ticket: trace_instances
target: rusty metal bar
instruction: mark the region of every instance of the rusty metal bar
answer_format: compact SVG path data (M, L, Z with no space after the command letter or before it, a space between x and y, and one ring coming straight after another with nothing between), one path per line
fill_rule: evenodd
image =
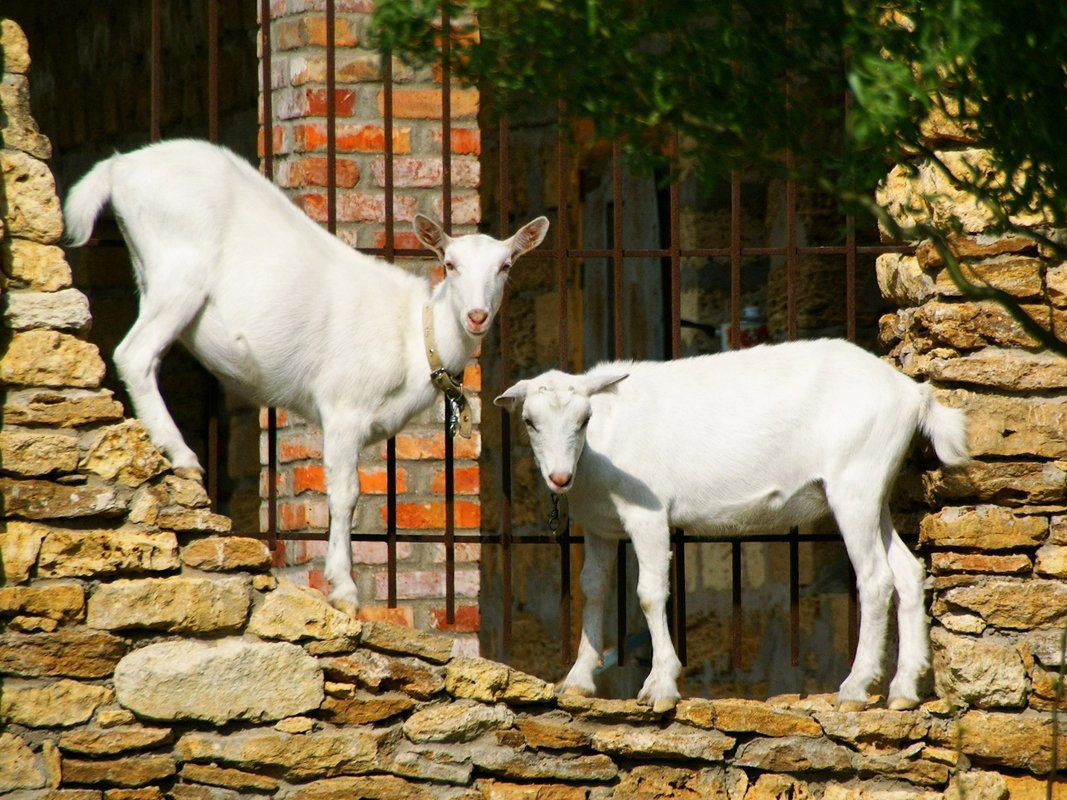
M393 81L391 52L385 51L381 56L383 109L384 209L384 228L383 257L391 263L396 258L395 237L395 223L393 205L394 182L393 167L394 148L393 143ZM397 574L398 561L397 548L397 467L396 440L391 436L386 443L386 474L387 484L386 507L387 583L387 606L395 609L398 601Z
M731 627L732 653L732 665L735 670L739 668L741 663L742 635L743 631L741 570L742 570L741 541L733 541L731 545L732 585L732 623Z
M627 616L627 553L625 541L620 541L617 545L616 561L617 565L616 574L616 601L617 615L616 636L617 664L621 667L625 665Z
M326 124L326 180L327 230L332 234L336 234L337 222L336 140L336 15L335 0L326 0L325 9L325 42Z
M152 0L150 11L150 72L149 76L150 88L150 141L158 141L161 137L161 107L162 55L161 32L161 0Z
M211 510L217 513L219 509L219 477L221 468L220 422L222 394L217 380L210 374L207 378L206 403L208 415L207 450L205 482ZM219 115L218 87L219 77L218 44L219 33L218 0L207 0L206 8L207 38L207 64L206 99L208 122L208 140L215 143L218 139Z
M262 127L263 135L263 172L267 179L273 181L274 177L273 150L273 118L271 68L272 53L271 42L271 11L270 0L260 0L260 21ZM272 406L267 409L267 530L271 551L278 545L278 432L277 409Z
M208 140L217 143L219 136L219 25L218 0L207 0L207 102L208 124Z
M730 270L730 325L729 340L735 343L740 343L740 325L741 303L740 291L741 275L742 245L741 196L740 174L736 170L731 172L730 183L730 213L731 217L729 250Z
M668 191L668 232L670 312L670 359L681 357L681 257L680 190L679 181L671 181ZM683 529L677 528L673 532L674 544L674 602L675 638L678 656L684 667L687 663L687 624L685 545L686 539ZM671 167L678 164L680 157L679 135L676 130L671 137Z
M502 629L501 656L512 637L512 574L513 496L511 450L511 432L510 413L501 407L501 528L500 532L503 618ZM502 240L509 235L510 189L508 119L504 114L500 119L498 129L499 209L499 236ZM500 312L500 392L506 390L511 382L510 336L510 310L507 292L505 294Z
M685 549L686 538L682 529L676 528L673 535L674 567L674 580L675 590L673 594L675 614L675 640L677 648L677 654L683 666L687 666L687 624Z
M789 534L789 587L790 609L790 654L792 667L799 666L800 642L799 551L799 531L798 527L791 527Z
M442 217L445 232L450 234L452 225L452 195L451 182L452 174L451 151L451 78L450 51L451 27L448 5L442 4L441 20L442 30L441 60L442 136ZM455 623L455 551L454 440L449 434L451 410L446 399L445 408L445 541L446 621L450 625Z
M557 266L557 288L559 308L557 364L562 371L568 368L567 349L567 244L569 235L567 213L567 143L561 126L557 138L558 215L556 256ZM570 522L568 518L560 538L561 562L561 589L560 606L562 661L569 662L572 656L571 627L572 609L570 591L571 574L570 533ZM558 115L561 122L565 117L563 103L558 105Z
M387 519L386 530L387 574L387 607L396 608L398 599L397 576L397 467L396 442L391 436L386 443L386 478L387 482L386 515Z
M789 341L797 339L798 335L797 282L796 270L797 266L796 182L792 176L794 165L792 152L787 155L787 168L790 175L786 181L786 251L785 256L786 278L787 335Z
M615 359L622 359L624 355L624 276L623 247L623 203L621 157L621 143L617 140L612 143L612 230L611 255L613 280L612 287L613 311L613 353Z

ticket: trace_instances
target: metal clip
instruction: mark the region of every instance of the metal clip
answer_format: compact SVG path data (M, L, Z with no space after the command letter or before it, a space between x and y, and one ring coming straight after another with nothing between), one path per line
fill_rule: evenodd
M461 409L457 400L452 394L446 394L446 397L450 412L448 416L448 433L450 437L456 436L459 426Z
M552 493L552 508L548 518L548 526L551 532L558 537L560 528L560 513L559 509L560 497L557 493Z

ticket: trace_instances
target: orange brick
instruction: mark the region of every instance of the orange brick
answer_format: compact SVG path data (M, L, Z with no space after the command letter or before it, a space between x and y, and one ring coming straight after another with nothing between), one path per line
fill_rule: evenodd
M451 127L450 132L450 150L453 154L462 155L481 155L481 133L479 128L459 128ZM433 140L439 144L443 143L443 134L441 130L435 130L432 135Z
M278 171L280 185L288 187L328 186L328 160L324 157L305 157L285 162ZM347 159L339 158L335 160L334 181L336 186L348 188L355 186L359 178L359 168L357 162Z
M444 458L444 431L426 435L406 434L396 435L396 448L397 458L403 460L439 460ZM453 454L456 459L477 459L480 454L480 433L475 431L469 439L455 437ZM385 458L385 449L383 444L380 457Z
M295 466L292 471L293 487L293 493L297 494L306 491L325 493L326 489L323 466L317 464L305 466Z
M931 554L931 569L934 573L971 572L1009 574L1018 574L1027 573L1033 568L1029 556L1018 554L998 555L938 552Z
M397 503L397 527L409 529L442 529L445 525L445 503L439 501L429 502ZM458 500L454 502L455 524L457 529L479 528L480 523L480 504L473 501ZM381 514L384 522L387 512L383 507Z
M423 247L413 232L409 231L394 231L393 244L394 248L399 249L418 249ZM380 248L384 248L386 244L386 234L384 230L375 231L375 247Z
M442 106L441 89L425 89L399 88L393 90L393 118L414 119L440 119ZM453 89L451 93L451 113L453 118L473 117L477 115L479 104L479 92L475 89ZM384 92L379 92L378 97L379 113L384 117Z
M458 495L477 495L480 487L480 470L478 466L456 468L453 470L454 492ZM446 473L444 469L436 471L430 485L430 490L435 494L445 494Z
M392 608L381 606L363 606L357 613L356 618L365 621L383 621L390 622L408 627L414 627L413 612L411 608L405 607Z
M278 456L279 462L284 463L300 460L315 459L322 459L322 443L321 434L304 433L279 436L278 445Z
M439 630L460 633L477 633L480 628L480 613L477 606L469 605L457 605L454 610L454 623L446 622L447 616L446 607L437 607L430 609L430 623L431 627Z
M463 382L465 387L473 391L480 391L482 387L482 373L480 364L472 363L467 365L464 371Z
M326 222L328 217L327 202L325 195L319 194L306 193L294 196L292 201L307 214L311 219L321 223Z
M281 126L273 126L272 129L271 141L272 153L277 153L281 152L283 144L283 130ZM265 157L264 134L264 130L262 126L258 129L257 136L257 153L260 158Z
M386 494L388 489L388 472L386 468L360 468L359 472L360 486L360 492L370 494ZM396 492L400 494L407 492L407 472L402 468L397 468L396 473Z
M305 89L303 99L303 108L306 116L326 116L328 96L326 89ZM350 116L353 109L355 96L353 91L348 89L335 89L334 98L335 113L339 116Z
M388 564L387 542L373 541L352 542L352 558L355 563L368 564ZM398 561L404 561L412 556L412 544L408 542L398 542L396 548Z
M397 597L401 599L415 599L444 597L446 590L445 573L438 570L418 570L397 573ZM455 571L455 592L457 597L472 598L478 596L480 587L480 572L476 569L464 569ZM383 573L379 573L374 576L375 596L381 598L386 596L387 588L387 576Z

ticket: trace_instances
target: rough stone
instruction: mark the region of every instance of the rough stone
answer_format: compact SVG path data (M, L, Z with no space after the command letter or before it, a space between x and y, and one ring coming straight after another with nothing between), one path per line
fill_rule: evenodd
M999 555L949 552L931 552L930 562L931 572L936 575L955 573L992 573L1006 575L1022 575L1031 573L1033 564L1028 556L1021 554L1005 554Z
M30 685L11 679L3 681L0 696L0 719L6 723L22 725L32 728L47 727L70 727L88 721L99 707L112 699L112 691L104 687L81 683L66 678L43 686Z
M876 274L879 288L885 298L901 306L913 306L922 304L937 293L933 278L924 272L915 256L896 253L885 253L876 258Z
M1038 549L1036 553L1034 568L1036 574L1046 577L1063 578L1067 577L1067 547L1060 545L1048 544Z
M1001 460L985 462L974 460L963 466L946 470L938 469L923 474L924 491L928 500L937 504L968 502L991 503L1012 507L1035 505L1063 505L1064 489L1067 484L1067 461L1031 461Z
M470 748L477 745L457 744L417 744L404 740L391 751L391 760L386 768L392 773L406 777L464 786L470 783L474 768L470 754Z
M283 643L256 643L239 639L229 638L210 643L195 640L163 642L135 650L119 662L115 670L115 689L118 702L139 716L159 720L203 720L219 725L236 720L256 722L279 719L317 709L323 698L323 677L316 660L294 645Z
M67 622L79 619L83 616L85 607L83 586L77 583L53 583L40 587L0 586L0 616L22 615L49 619L58 622Z
M180 565L176 536L170 532L144 533L130 527L111 530L53 530L46 534L41 544L38 562L38 574L42 577L82 577L105 576L123 573L165 572L178 569Z
M12 287L28 289L44 292L53 292L70 287L72 282L72 274L62 249L58 246L41 244L26 239L8 238L0 242L0 267L9 280Z
M489 780L479 782L479 788L485 800L587 800L587 790L582 787L569 786L562 784L521 784ZM640 798L640 800L649 800L643 795L626 793L619 798Z
M699 730L677 723L673 723L662 729L632 726L602 726L590 732L593 750L637 759L650 758L680 758L707 761L723 761L724 753L735 745L736 740L716 730Z
M929 738L933 743L952 748L959 747L974 760L986 765L996 765L1028 770L1039 775L1047 773L1051 765L1052 723L1050 715L1032 711L1014 712L968 711L958 719L935 719L932 723ZM1067 752L1067 738L1061 733L1058 743L1059 756Z
M410 783L398 777L376 775L356 778L350 777L335 777L322 780L297 788L287 796L287 800L433 800L434 796L425 787Z
M293 642L309 639L327 640L345 638L355 644L360 634L361 626L360 622L330 606L324 597L313 590L306 590L282 578L274 590L266 594L262 601L253 611L248 624L248 631L266 639L280 639Z
M919 374L938 381L970 384L1012 391L1046 390L1067 388L1067 363L1063 358L1047 352L1034 353L1020 349L1002 349L994 347L986 347L979 350L948 358L932 356L926 359L919 369Z
M1 303L3 320L10 329L17 331L46 328L77 331L85 330L91 322L88 300L82 292L73 288L50 292L26 291L5 292Z
M477 702L460 702L433 706L416 711L403 724L402 729L406 737L414 743L439 742L450 743L471 741L491 730L511 728L515 721L515 715L504 705L488 706Z
M732 760L734 766L752 768L770 772L796 773L801 772L826 771L838 773L852 771L855 767L855 754L847 748L826 739L797 736L782 737L759 737L739 745Z
M488 703L498 702L507 688L511 670L505 665L485 659L470 657L456 657L445 667L445 690L455 698L466 698Z
M1027 676L1022 660L1013 644L996 637L978 639L966 636L958 636L936 627L930 631L935 686L938 696L961 705L965 704L980 708L1009 707L1023 707L1026 703Z
M237 732L227 735L212 733L192 732L181 737L173 750L181 761L211 761L251 770L262 770L291 781L305 781L342 774L350 775L377 771L379 758L379 743L388 735L388 731L359 728L345 728L297 735L273 731L254 730Z
M901 742L919 740L926 736L930 723L923 713L912 711L892 711L884 709L869 709L861 713L852 713L833 711L816 711L815 715L821 727L830 738L852 744L869 743L884 745L894 745Z
M737 780L737 776L729 776L720 768L693 770L667 766L651 765L641 765L622 775L610 796L610 800L726 800L731 797L741 797L730 790Z
M415 701L407 694L400 692L384 692L380 694L374 694L361 690L355 690L350 697L343 698L327 696L320 707L323 718L336 724L367 724L381 721L411 710L415 705Z
M36 564L41 542L49 529L36 523L15 520L6 520L3 524L6 528L0 535L0 576L5 584L10 585L28 581L32 567Z
M0 483L0 501L8 515L34 519L60 519L96 516L115 516L126 510L126 500L111 486L93 481L80 485L71 485L36 479L15 479L1 478Z
M18 192L8 192L3 216L9 236L29 239L44 244L54 244L60 240L63 228L62 214L51 172L43 161L19 150L0 149L0 178L5 186L19 186Z
M943 592L934 602L934 614L957 608L975 613L992 626L1011 629L1027 630L1060 620L1067 615L1067 585L1054 580L1014 580L1006 578L989 578L972 584L954 587Z
M0 360L0 382L10 385L49 387L98 388L106 369L96 346L68 334L50 330L32 330L14 334Z
M180 776L183 780L231 789L237 791L252 792L256 791L272 793L278 790L279 782L271 777L254 774L236 769L221 768L213 766L189 763L182 766Z
M100 784L123 787L141 787L168 778L176 773L176 763L171 757L160 755L140 755L113 759L99 759L87 760L64 758L62 764L63 778L65 782L75 784Z
M72 472L77 468L78 458L78 441L74 435L41 431L9 431L0 431L0 467L6 472L17 475L34 477L50 475L54 473Z
M1031 256L1009 254L967 263L961 263L960 267L962 275L973 284L994 287L1018 299L1038 299L1042 297L1045 287L1043 277L1044 261ZM938 294L944 297L962 297L963 293L958 288L947 271L943 269L936 277L935 285Z
M348 655L321 659L325 674L332 680L351 682L375 692L382 690L393 690L403 692L421 700L428 700L446 687L442 669L411 658L391 658L375 652L359 649Z
M170 743L174 737L170 729L130 725L110 728L106 730L86 729L65 732L59 737L58 745L61 750L88 756L111 755L133 751L152 749Z
M188 633L203 633L236 630L245 624L251 600L251 580L243 574L216 578L176 576L166 578L122 579L101 585L89 599L87 621L91 627L106 630L119 630L131 628L145 628Z
M182 562L191 567L211 571L244 570L259 572L269 569L271 565L271 554L264 542L254 538L234 536L211 536L192 541L181 549Z
M968 421L968 445L972 456L1023 456L1055 459L1067 456L1067 397L1008 397L957 390L939 394L937 398L965 411Z
M105 428L89 446L80 466L84 469L96 474L105 480L115 480L126 486L136 487L168 469L170 464L160 451L152 444L144 427L138 420L129 419L115 425Z
M595 755L559 756L542 753L535 754L528 751L516 751L509 747L498 746L472 749L471 759L476 766L492 775L517 780L534 780L555 779L567 781L609 781L616 777L618 770L613 761L606 755Z
M1040 545L1048 535L1049 525L1047 518L1041 516L1017 514L1006 508L990 505L972 507L947 507L936 513L925 515L920 522L920 544L942 548L970 548L988 550L1012 549Z
M109 676L128 647L123 639L104 632L64 630L54 632L27 634L8 633L0 634L0 673L25 677L37 677L60 676L93 679Z
M20 737L8 732L0 732L0 792L10 792L21 789L41 789L47 787L52 783L49 771L39 755L34 753L27 742Z
M652 722L660 719L664 715L653 710L651 706L641 704L632 699L622 700L587 697L574 693L564 693L557 696L557 704L562 709L575 714L586 720L618 723L623 722L631 723Z
M451 658L453 643L453 638L439 634L417 630L404 626L382 621L364 623L361 641L365 646L388 653L417 656L433 663L443 664Z
M51 143L47 136L41 134L30 110L29 80L25 74L17 74L5 69L0 84L0 108L4 109L4 118L0 119L0 139L6 147L22 151L36 158L44 160L51 158L52 152Z
M731 700L708 700L690 698L681 700L675 710L675 720L706 729L715 729L732 732L755 733L768 736L782 736L794 734L809 736L819 736L823 732L818 722L808 717L773 708L762 702L741 699Z
M555 711L547 714L517 718L515 725L523 735L527 745L534 748L567 749L584 747L590 743L590 733L575 726L573 717L565 712Z
M63 389L59 390L22 389L9 392L3 406L5 422L14 425L34 425L56 427L74 427L118 420L123 417L123 406L113 396L110 390Z

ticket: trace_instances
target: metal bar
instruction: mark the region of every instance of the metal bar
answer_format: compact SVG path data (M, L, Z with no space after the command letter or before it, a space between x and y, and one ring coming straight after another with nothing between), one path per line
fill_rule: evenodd
M857 259L857 251L854 215L846 215L846 256L845 294L846 312L846 338L852 342L856 342L857 334L856 281Z
M452 414L448 401L444 399L444 420L445 464L444 468L445 486L445 524L444 537L445 565L446 623L455 624L455 508L454 467L454 439L449 433Z
M218 0L207 0L207 55L208 59L207 68L207 102L208 124L208 140L217 143L219 136L219 25Z
M742 598L741 569L741 541L734 541L731 545L732 585L732 665L735 670L740 668L742 641L742 607L741 602Z
M669 212L669 242L668 257L670 261L670 330L671 334L670 349L670 358L677 358L681 356L681 281L680 270L682 254L680 212L681 203L679 182L676 180L671 182L668 192ZM672 165L678 164L680 157L679 133L675 130L671 143L671 157Z
M612 240L611 245L613 315L612 319L613 337L613 351L615 359L622 359L624 355L624 308L623 213L622 171L621 166L621 143L616 139L612 145Z
M500 654L501 660L506 654L506 648L512 637L512 575L513 495L511 449L512 445L510 415L506 409L501 408L501 529L500 533L502 597L502 636ZM504 239L509 235L510 189L508 119L505 113L498 122L499 218L499 238ZM507 292L505 294L499 316L500 344L500 392L504 391L511 383L510 332L510 309Z
M336 233L337 221L336 143L336 17L335 0L326 0L325 9L325 26L326 48L325 58L326 108L326 133L327 229L331 234Z
M261 89L263 145L263 172L268 180L274 180L272 123L273 117L271 72L272 49L271 44L271 0L260 0ZM267 536L272 551L278 546L278 496L277 492L278 470L278 436L277 409L271 406L267 410Z
M220 435L221 393L217 380L210 374L207 378L206 403L208 414L208 429L205 483L212 511L217 513L219 509L219 480L221 455ZM218 43L219 33L218 0L207 0L206 6L207 42L207 72L206 99L208 122L208 141L218 142L219 122L219 105L218 94L219 76Z
M567 350L567 257L566 252L569 233L567 221L567 145L561 124L557 137L558 150L557 159L558 199L557 205L558 213L556 256L557 266L557 288L559 309L558 324L558 343L557 364L562 371L568 367ZM562 660L569 663L572 654L570 578L571 574L570 549L570 522L568 518L561 539L561 594L560 605ZM558 114L560 122L565 118L563 102L558 105Z
M674 576L675 590L674 595L675 621L675 641L677 645L677 654L683 666L687 665L687 628L686 623L687 615L686 592L685 537L682 529L676 528L673 535L674 553Z
M617 618L616 631L616 646L618 659L617 663L619 667L625 666L627 617L627 558L625 542L621 541L617 544L616 595Z
M451 233L452 222L451 108L451 76L450 53L451 26L448 3L443 3L441 14L442 36L441 54L442 142L442 216L445 233ZM455 554L454 439L449 434L451 411L449 404L445 401L445 536L446 622L453 625L455 621Z
M799 530L796 526L790 529L790 535L788 543L789 551L789 586L790 608L790 654L792 667L799 666L800 642L799 575Z
M787 156L787 169L790 175L786 181L786 252L785 256L786 278L787 332L787 339L791 341L798 337L797 280L796 274L797 264L796 182L792 176L794 168L794 158L791 151Z
M389 608L396 608L398 599L397 578L397 567L398 563L397 550L397 469L396 442L394 438L388 438L386 445L386 477L387 481L386 516L387 581L387 604Z
M731 172L730 183L730 211L731 217L729 254L730 266L730 328L729 339L736 347L740 342L740 324L741 302L740 291L742 250L741 189L739 173L735 170Z
M150 87L150 130L149 135L150 141L158 141L161 137L161 84L162 62L161 27L161 0L152 0L150 12L150 73L149 77Z

